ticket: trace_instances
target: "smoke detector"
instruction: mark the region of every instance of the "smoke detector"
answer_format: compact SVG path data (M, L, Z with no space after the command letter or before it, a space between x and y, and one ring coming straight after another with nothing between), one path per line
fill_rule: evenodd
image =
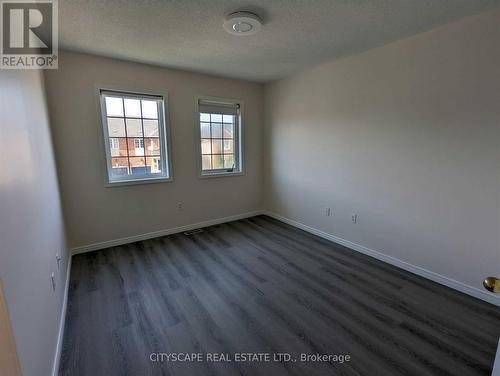
M240 11L229 14L223 24L224 29L229 33L235 35L252 35L256 33L261 29L262 23L261 19L255 14L250 12L243 11Z

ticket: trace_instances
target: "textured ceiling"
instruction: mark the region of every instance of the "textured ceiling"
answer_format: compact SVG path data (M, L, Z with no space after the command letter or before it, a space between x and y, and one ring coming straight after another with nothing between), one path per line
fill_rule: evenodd
M253 0L249 1L227 0L159 0L155 1L97 0L59 0L59 23L60 47L68 49L175 68L263 82L281 78L307 66L328 59L363 51L437 26L453 20L499 6L500 0ZM252 36L233 36L223 31L222 24L225 15L236 10L250 10L260 15L265 20L261 32Z

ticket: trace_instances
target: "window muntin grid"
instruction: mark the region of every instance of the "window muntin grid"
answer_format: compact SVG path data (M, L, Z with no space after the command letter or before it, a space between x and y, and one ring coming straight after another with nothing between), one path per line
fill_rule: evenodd
M219 113L208 113L200 112L200 124L202 171L225 171L230 172L236 169L235 146L235 134L236 116Z
M110 183L132 180L136 181L162 178L169 178L166 144L167 146L165 123L163 114L164 102L163 97L108 91L101 91L101 106L103 121L106 150L108 174L108 179Z

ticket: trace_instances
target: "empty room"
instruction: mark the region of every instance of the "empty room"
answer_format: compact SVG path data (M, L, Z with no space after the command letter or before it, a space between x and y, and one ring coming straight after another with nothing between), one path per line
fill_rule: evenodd
M496 0L122 0L0 0L0 376L202 376L213 375L378 376L407 375L471 376L500 374L500 1Z

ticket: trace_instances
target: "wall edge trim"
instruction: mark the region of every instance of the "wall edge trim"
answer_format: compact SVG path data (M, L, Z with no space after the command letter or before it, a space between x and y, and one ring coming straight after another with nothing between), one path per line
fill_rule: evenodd
M263 214L263 211L258 210L229 216L199 222L181 226L135 235L111 240L77 247L71 248L70 253L74 255L93 251L125 244L154 238L191 230L214 225L233 221Z
M57 340L53 363L52 376L57 376L59 373L59 369L62 351L62 347L63 343L67 309L69 291L70 273L71 275L72 256L70 251L69 253L65 284L61 314L59 323Z

